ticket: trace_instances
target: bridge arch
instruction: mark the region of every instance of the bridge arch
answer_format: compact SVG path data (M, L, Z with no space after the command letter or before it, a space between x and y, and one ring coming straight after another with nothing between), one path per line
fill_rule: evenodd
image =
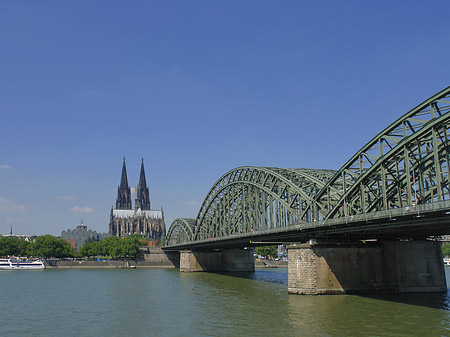
M429 98L402 116L382 131L357 152L352 158L340 168L328 183L315 197L316 204L323 214L327 214L325 219L370 212L376 210L386 210L431 200L429 194L431 189L426 187L423 181L423 174L436 176L428 182L434 184L442 184L445 180L445 186L448 187L448 123L450 116L450 86ZM437 191L437 200L443 200L444 193ZM439 174L433 174L434 169L439 169Z
M179 218L174 221L171 226L167 234L167 238L166 245L174 245L189 242L193 240L193 230L196 219L188 218Z
M194 230L194 240L201 240L282 227L304 222L312 221L313 212L305 212L313 200L314 195L319 191L334 174L334 170L288 169L265 167L254 167L249 166L233 169L222 176L213 186L208 193L198 213Z
M177 243L231 237L245 233L260 232L301 224L303 228L318 221L325 223L330 219L381 211L386 211L411 205L428 203L450 199L450 161L449 157L450 111L450 86L423 102L396 120L377 135L349 159L338 171L313 169L293 169L245 166L236 168L224 174L212 187L205 198L196 219L178 219L172 225L168 234L168 245Z

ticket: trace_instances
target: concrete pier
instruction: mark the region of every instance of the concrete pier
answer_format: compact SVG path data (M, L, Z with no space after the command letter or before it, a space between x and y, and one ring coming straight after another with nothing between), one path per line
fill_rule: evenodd
M372 243L315 244L304 244L288 246L289 259L288 268L288 292L292 294L315 294L374 293L443 292L447 290L440 242L425 240L421 241L385 241Z
M223 250L207 251L196 251L186 250L180 252L180 272L213 271L228 271L232 272L241 271L249 272L254 271L254 264L253 249L221 249Z

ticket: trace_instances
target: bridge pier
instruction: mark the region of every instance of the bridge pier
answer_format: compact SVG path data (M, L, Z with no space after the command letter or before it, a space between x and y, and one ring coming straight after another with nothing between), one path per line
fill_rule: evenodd
M424 240L422 241L384 241L364 244L360 243L350 243L332 244L317 243L292 245L288 247L289 260L288 265L288 292L292 294L306 294L310 295L327 294L362 293L372 293L445 292L447 289L440 242Z
M241 271L250 272L254 271L254 264L253 249L221 249L223 250L207 251L199 251L185 250L180 252L180 272L213 271L227 271L232 272Z

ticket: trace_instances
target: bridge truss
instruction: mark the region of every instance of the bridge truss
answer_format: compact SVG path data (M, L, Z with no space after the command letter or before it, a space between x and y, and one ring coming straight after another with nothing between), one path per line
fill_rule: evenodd
M333 228L349 227L349 223L364 223L366 228L374 218L386 223L400 217L412 214L434 214L438 208L441 212L450 211L449 155L450 99L450 87L447 87L405 114L382 131L363 147L337 171L313 169L288 169L268 167L239 167L228 172L215 183L208 193L201 207L196 219L177 219L172 225L168 233L167 246L183 245L187 243L232 240L239 238L263 237L272 233L290 232L299 237L299 233L303 233L305 239L320 231L310 229L327 228L323 233L333 233ZM433 234L447 234L447 227L441 226ZM424 231L422 235L431 233Z

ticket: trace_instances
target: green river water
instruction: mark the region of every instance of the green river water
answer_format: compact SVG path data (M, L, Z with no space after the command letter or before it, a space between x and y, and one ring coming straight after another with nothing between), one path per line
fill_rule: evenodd
M329 296L303 296L287 294L287 268L272 269L257 269L255 273L237 275L206 273L182 273L173 269L101 269L85 270L81 269L30 271L0 271L0 336L450 336L450 294L413 294L374 296L339 295ZM450 284L450 270L446 269L447 283Z

